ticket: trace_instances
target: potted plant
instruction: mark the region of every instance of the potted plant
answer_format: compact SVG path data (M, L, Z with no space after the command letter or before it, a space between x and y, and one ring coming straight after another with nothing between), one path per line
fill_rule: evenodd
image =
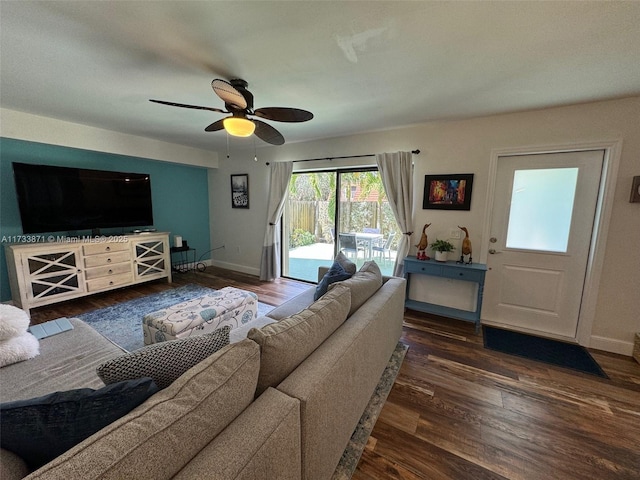
M447 262L447 253L453 251L455 248L453 244L446 240L442 240L436 239L430 246L435 253L435 261Z

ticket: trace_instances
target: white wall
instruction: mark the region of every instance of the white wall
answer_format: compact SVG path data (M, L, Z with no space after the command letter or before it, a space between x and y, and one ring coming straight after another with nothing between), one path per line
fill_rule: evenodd
M124 155L210 168L218 168L218 153L122 133L12 110L0 108L0 136L4 137L49 144Z
M265 201L268 191L268 168L266 162L420 149L422 153L415 157L414 195L415 209L414 231L420 232L424 223L433 223L428 232L429 238L448 237L451 229L459 225L468 226L475 251L484 259L487 255L479 248L485 241L482 235L487 207L487 193L491 155L493 150L531 148L532 152L543 147L623 140L604 258L589 345L596 348L631 355L634 332L640 332L640 251L637 247L640 236L640 204L628 203L633 175L640 175L640 96L625 99L456 121L440 122L327 140L258 149L258 162L253 162L253 150L240 150L239 143L231 148L232 157L226 160L221 152L219 170L209 171L212 247L225 243L226 247L213 256L215 262L238 270L258 274L266 213ZM475 173L470 212L421 210L424 175L434 173ZM247 210L231 209L229 178L230 173L249 173L251 209ZM314 167L339 165L342 161L312 162ZM373 159L363 159L358 164L371 164ZM301 163L296 168L311 167L312 163ZM411 243L417 243L419 236L416 232Z

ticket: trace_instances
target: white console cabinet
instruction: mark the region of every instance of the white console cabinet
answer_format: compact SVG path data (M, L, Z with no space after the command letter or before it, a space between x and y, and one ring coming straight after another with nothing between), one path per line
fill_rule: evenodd
M25 310L113 289L153 280L165 278L171 283L171 270L169 233L149 233L82 239L69 238L58 242L14 244L5 246L12 297L15 304Z

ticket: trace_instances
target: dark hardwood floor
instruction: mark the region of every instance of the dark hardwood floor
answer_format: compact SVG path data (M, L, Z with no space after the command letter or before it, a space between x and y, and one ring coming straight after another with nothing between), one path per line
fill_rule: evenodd
M475 335L473 324L406 311L402 341L411 346L398 377L373 431L353 479L524 479L640 479L640 366L632 358L596 351L590 351L610 378L604 379L484 349L481 334ZM198 283L215 289L231 285L257 293L262 302L277 306L307 288L309 284L283 279L273 283L261 282L254 276L208 267L205 273L174 274L174 284L156 282L32 310L32 319L37 322L73 315L188 283Z

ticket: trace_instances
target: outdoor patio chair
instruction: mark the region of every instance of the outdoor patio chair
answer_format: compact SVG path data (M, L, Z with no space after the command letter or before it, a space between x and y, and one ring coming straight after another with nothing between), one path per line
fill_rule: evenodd
M356 241L356 234L340 233L338 234L339 240L339 245L341 250L346 254L350 252L354 254L357 258L359 250L364 252L364 248L358 245Z
M386 240L382 240L378 245L374 244L371 249L375 252L379 252L381 258L387 259L387 254L390 261L391 259L391 244L396 234L395 232L390 232L390 233Z

